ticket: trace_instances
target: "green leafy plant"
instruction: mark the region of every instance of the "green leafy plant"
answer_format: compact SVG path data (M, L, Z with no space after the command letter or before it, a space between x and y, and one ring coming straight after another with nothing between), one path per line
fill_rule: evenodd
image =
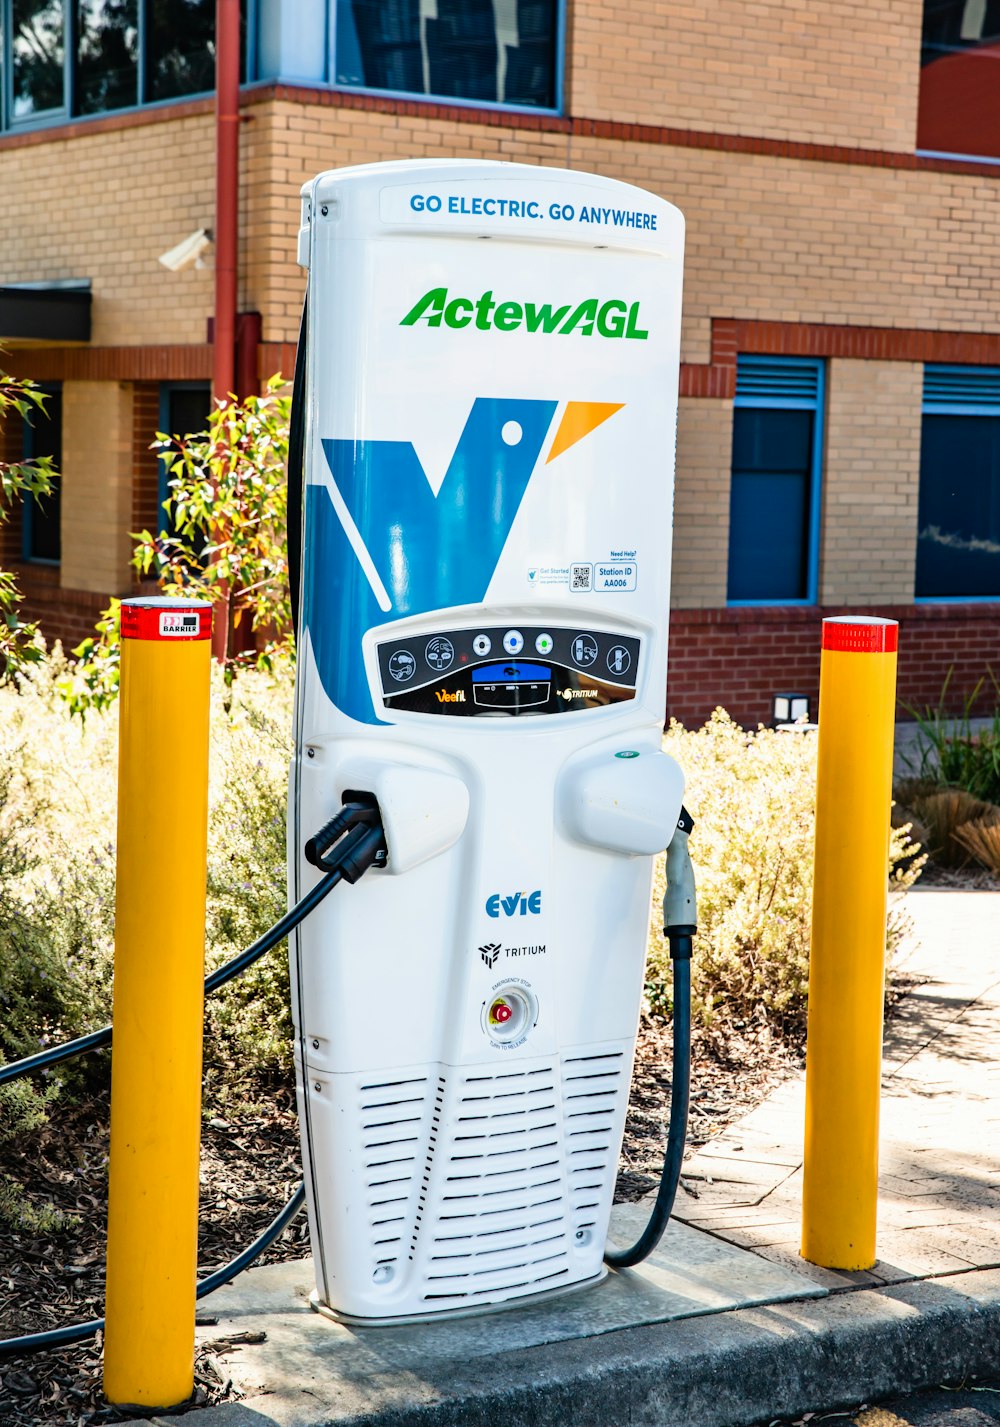
M814 844L816 738L764 729L748 734L719 709L702 729L691 732L672 722L663 745L681 764L688 782L684 800L696 822L690 845L698 883L699 932L695 945L692 980L694 1016L704 1025L720 1022L739 1027L763 1018L777 1032L797 1039L804 1029L807 993ZM670 1008L670 973L659 922L659 904L663 889L662 862L657 873L646 990L652 1009L664 1013ZM924 862L904 828L892 830L887 875L894 893L914 883ZM902 937L906 923L897 905L891 906L886 947L890 956Z
M213 604L215 627L224 630L222 661L227 687L248 667L271 672L294 656L287 553L287 496L286 475L290 398L280 394L285 380L279 374L268 380L266 395L216 405L205 432L181 437L159 433L153 446L169 464L168 530L138 532L132 564L143 578L155 579L164 594L207 600ZM117 698L119 682L119 602L114 600L102 616L94 635L74 649L77 662L73 675L62 682L62 693L72 712L84 716L89 710L105 708Z
M0 678L7 677L42 657L44 650L36 624L22 621L19 614L20 592L12 573L0 569ZM0 460L0 525L7 521L13 502L27 498L40 499L50 493L53 473L51 458L41 457L33 460L9 462ZM28 421L34 411L44 411L45 394L31 381L10 376L0 371L0 430L12 410Z
M961 789L975 799L989 803L1000 803L1000 686L991 668L964 698L961 713L954 717L946 713L949 690L954 672L952 667L945 679L937 706L920 708L905 706L918 725L920 741L918 755L910 760L910 771L916 779L942 787ZM988 680L992 685L995 697L991 722L985 725L974 718L973 711L980 701Z

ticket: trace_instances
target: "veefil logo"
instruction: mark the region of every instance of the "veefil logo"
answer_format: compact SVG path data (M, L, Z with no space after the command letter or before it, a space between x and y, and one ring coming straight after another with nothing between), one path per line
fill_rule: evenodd
M367 630L403 617L482 603L559 406L556 400L479 398L475 400L436 496L411 442L370 439L323 439L322 446L332 486L313 482L307 486L303 615L323 688L334 705L353 719L377 724L361 644ZM566 402L545 460L551 462L622 408L621 403Z
M412 326L422 321L431 327L465 328L472 325L479 330L515 331L523 327L528 333L559 334L565 335L575 332L583 336L648 340L648 331L639 327L639 301L629 303L617 298L602 301L594 296L578 303L555 306L551 303L540 304L528 301L495 301L493 291L488 289L475 300L461 296L449 298L448 288L440 287L427 291L402 319L399 326Z

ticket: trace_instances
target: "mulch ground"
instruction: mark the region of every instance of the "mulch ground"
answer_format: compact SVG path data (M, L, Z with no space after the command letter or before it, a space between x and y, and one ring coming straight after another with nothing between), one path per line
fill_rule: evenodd
M0 1339L103 1316L108 1105L103 1097L67 1113L61 1111L25 1145L0 1148L0 1174L26 1187L28 1201L39 1208L49 1203L68 1219L64 1230L39 1237L0 1228ZM267 1107L227 1115L208 1105L203 1130L199 1263L202 1274L222 1265L261 1233L302 1178L292 1090L282 1087L267 1099ZM0 1427L93 1427L143 1414L107 1407L101 1393L101 1338L90 1342L19 1358L0 1358ZM798 1063L761 1029L735 1030L725 1038L699 1031L694 1044L689 1145L694 1149L753 1107ZM656 1188L664 1151L669 1110L671 1046L669 1026L650 1020L641 1025L616 1198L633 1200ZM239 1351L241 1335L210 1341L198 1352L193 1409L234 1397L225 1365L225 1355ZM302 1213L258 1262L273 1262L309 1254L306 1218Z

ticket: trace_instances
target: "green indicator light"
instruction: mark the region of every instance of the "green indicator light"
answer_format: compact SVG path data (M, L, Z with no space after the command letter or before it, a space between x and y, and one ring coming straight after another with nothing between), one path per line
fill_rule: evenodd
M626 759L631 759L640 756L638 751L632 750L617 751L614 756L617 758Z

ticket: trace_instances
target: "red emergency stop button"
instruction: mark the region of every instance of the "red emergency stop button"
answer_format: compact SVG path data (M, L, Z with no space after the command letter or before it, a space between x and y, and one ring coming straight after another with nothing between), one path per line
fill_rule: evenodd
M522 1043L538 1019L537 1001L526 983L497 985L492 991L490 999L483 1001L481 1007L481 1020L482 1028L494 1045L515 1046Z

